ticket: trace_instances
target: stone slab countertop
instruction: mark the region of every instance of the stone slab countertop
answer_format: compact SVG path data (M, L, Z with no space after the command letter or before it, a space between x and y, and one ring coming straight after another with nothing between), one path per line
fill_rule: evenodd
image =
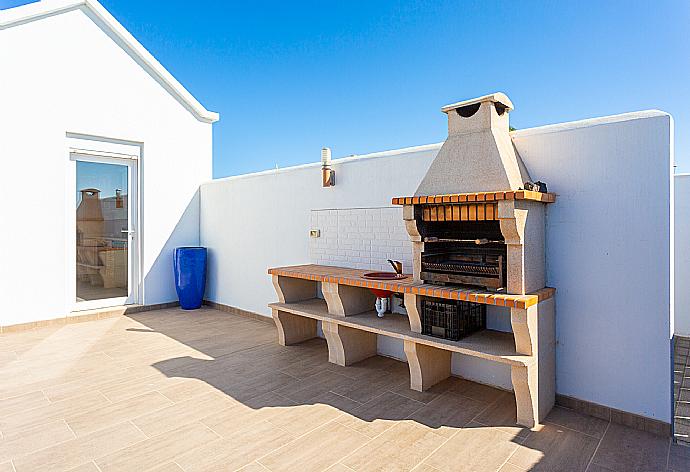
M319 282L328 282L358 287L379 289L400 293L407 293L445 299L459 300L490 305L512 307L524 309L554 296L556 289L548 287L526 295L518 295L470 287L452 286L442 286L424 283L415 283L411 274L405 279L390 281L375 280L364 278L363 274L374 271L370 270L357 269L311 264L271 268L267 271L271 275L311 280Z

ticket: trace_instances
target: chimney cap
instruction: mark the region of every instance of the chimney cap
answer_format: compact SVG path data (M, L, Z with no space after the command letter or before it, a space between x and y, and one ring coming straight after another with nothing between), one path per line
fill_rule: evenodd
M479 97L462 101L447 105L441 108L442 112L446 113L459 108L483 102L489 102L500 103L505 107L508 112L514 109L513 105L509 98L503 92L497 92L492 94L486 95Z

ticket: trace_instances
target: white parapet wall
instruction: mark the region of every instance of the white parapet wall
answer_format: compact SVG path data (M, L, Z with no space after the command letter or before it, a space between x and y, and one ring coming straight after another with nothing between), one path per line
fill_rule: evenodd
M676 250L674 259L675 285L675 318L674 331L676 335L690 337L690 174L677 174L674 179L675 193L675 246Z
M668 422L671 418L671 358L669 352L673 312L673 278L672 119L663 112L647 111L518 131L513 133L513 140L532 178L545 181L559 199L547 209L547 285L556 287L557 347L557 392L562 394ZM413 194L441 145L426 146L335 160L336 186L322 189L320 167L316 164L210 181L201 187L200 241L209 248L210 261L206 299L270 316L266 304L276 300L267 267L323 261L323 254L310 252L310 231L314 212L390 208L391 197ZM460 358L454 360L454 372L494 384L506 385L506 373ZM381 350L392 354L398 348L385 341L378 343ZM346 261L342 265L364 264L361 260ZM372 250L360 256L372 260ZM493 322L501 325L497 312Z
M0 314L0 327L69 316L76 307L76 166L68 148L136 155L139 180L139 206L140 222L135 238L140 244L140 279L137 299L133 297L127 303L155 304L176 301L172 267L172 253L175 246L199 244L199 185L212 177L212 120L191 112L187 92L177 83L178 93L171 88L174 80L139 44L98 5L67 1L63 2L39 2L0 12L0 152L3 164L0 198L3 204L0 238L0 294L4 302Z

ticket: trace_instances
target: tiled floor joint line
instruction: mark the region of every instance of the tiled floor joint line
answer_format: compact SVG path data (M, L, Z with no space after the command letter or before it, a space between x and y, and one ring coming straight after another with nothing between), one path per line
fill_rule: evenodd
M607 433L611 423L609 421L604 432L599 440L595 449L588 463L586 470L590 470L589 469L592 465L600 446L603 440Z

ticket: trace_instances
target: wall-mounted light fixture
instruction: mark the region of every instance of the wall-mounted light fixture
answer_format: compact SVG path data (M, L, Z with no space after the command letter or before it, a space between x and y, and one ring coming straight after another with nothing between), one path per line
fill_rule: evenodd
M330 187L335 185L335 171L331 167L331 148L324 147L321 151L322 175L322 187Z

